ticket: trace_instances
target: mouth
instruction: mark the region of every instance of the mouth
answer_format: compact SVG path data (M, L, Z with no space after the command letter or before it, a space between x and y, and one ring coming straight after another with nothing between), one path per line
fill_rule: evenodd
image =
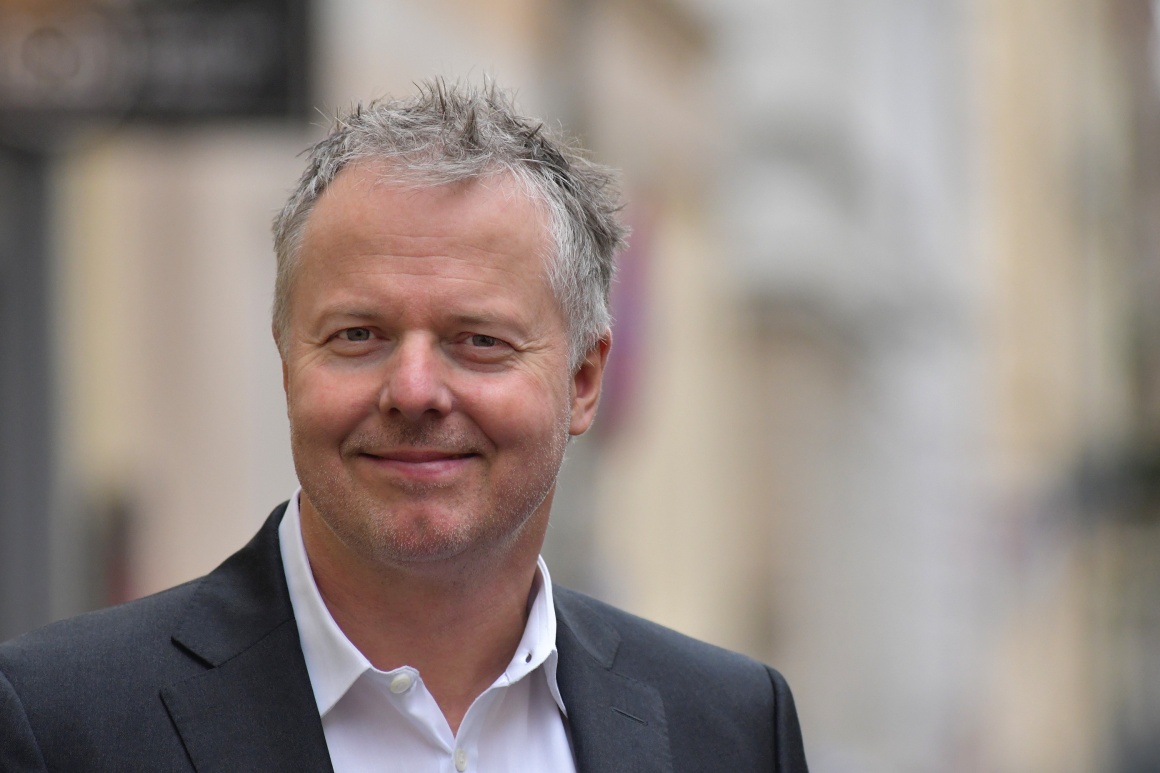
M479 456L473 452L453 452L437 450L417 449L399 449L375 453L364 452L359 455L370 459L407 464L426 464L465 459Z
M424 449L393 449L381 451L358 453L358 458L382 474L419 481L439 482L451 480L468 469L474 459L479 457L479 453Z

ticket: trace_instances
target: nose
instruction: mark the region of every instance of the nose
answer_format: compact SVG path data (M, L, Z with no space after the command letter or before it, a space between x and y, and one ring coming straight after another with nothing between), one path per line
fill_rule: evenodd
M417 420L431 416L446 416L452 409L452 394L446 379L446 367L436 341L424 336L412 335L401 339L387 361L385 376L379 398L379 409L385 414L397 414L411 420Z

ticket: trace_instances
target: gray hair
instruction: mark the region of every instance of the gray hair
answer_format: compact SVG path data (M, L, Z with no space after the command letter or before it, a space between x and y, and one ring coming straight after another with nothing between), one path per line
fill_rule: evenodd
M575 143L540 122L517 114L512 95L490 83L480 87L437 80L420 83L418 94L408 99L382 99L337 118L328 136L310 148L308 166L273 226L277 268L272 319L279 347L284 350L289 322L289 295L298 251L308 217L325 189L346 166L365 160L387 161L386 174L391 181L424 185L437 185L508 173L547 210L554 254L546 256L547 279L567 319L572 368L576 366L611 324L608 301L616 254L625 247L628 229L620 220L621 201L615 173L586 159Z

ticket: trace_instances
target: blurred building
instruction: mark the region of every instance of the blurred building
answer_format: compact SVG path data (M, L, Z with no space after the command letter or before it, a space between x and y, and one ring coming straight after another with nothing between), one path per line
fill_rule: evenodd
M50 300L54 425L41 521L0 512L0 524L50 548L48 563L3 574L5 584L40 573L28 605L46 619L156 590L204 573L248 539L269 510L294 490L277 355L267 329L274 264L267 226L301 169L298 155L337 108L384 93L402 94L428 75L483 77L518 87L521 105L576 130L601 161L624 169L635 235L615 292L616 338L599 425L570 448L546 551L555 577L664 623L778 665L795 689L814 771L1148 771L1160 769L1160 674L1153 655L1160 641L1160 461L1160 79L1156 7L1146 0L491 0L317 0L312 8L314 123L261 119L193 125L93 125L73 131L51 160ZM9 217L20 197L0 198Z

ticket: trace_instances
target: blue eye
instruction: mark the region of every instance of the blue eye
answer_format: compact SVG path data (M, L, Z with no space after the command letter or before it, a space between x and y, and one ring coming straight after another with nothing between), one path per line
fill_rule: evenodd
M353 342L363 342L369 340L371 336L369 329L365 328L351 328L341 331L339 334L340 337Z
M469 339L471 344L478 347L494 347L499 343L498 339L494 337L480 334L475 334Z

